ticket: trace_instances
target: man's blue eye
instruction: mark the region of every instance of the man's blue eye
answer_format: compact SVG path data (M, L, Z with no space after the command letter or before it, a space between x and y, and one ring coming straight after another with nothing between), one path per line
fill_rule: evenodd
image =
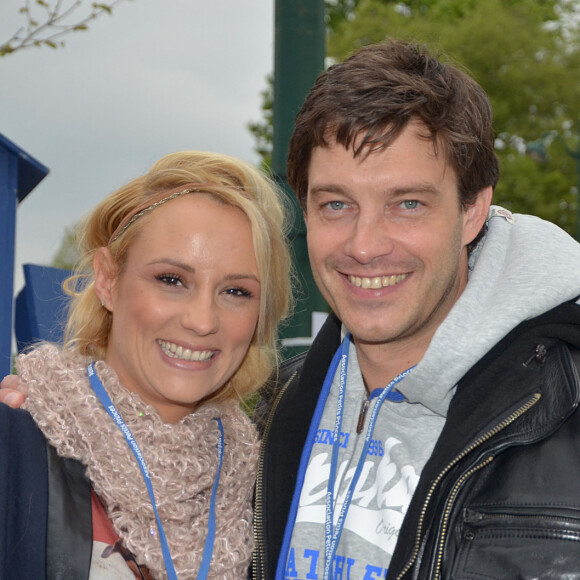
M344 202L338 201L333 201L328 204L328 207L333 210L339 210L344 208L345 204Z
M419 203L418 201L414 200L407 200L403 202L404 207L407 209L415 209L418 207Z

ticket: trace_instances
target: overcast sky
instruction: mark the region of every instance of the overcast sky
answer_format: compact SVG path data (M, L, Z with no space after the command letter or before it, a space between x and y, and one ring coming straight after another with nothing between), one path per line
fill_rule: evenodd
M119 4L112 16L105 15L93 23L88 31L67 36L65 49L28 49L0 59L0 133L49 168L50 173L18 207L17 224L15 294L22 285L22 263L49 264L59 246L65 228L87 213L100 199L130 179L145 172L153 162L167 153L188 149L201 149L231 154L251 162L258 162L247 123L260 118L260 93L265 87L265 77L273 68L273 22L274 0L133 0ZM0 0L0 42L4 42L19 26L18 10L25 0Z

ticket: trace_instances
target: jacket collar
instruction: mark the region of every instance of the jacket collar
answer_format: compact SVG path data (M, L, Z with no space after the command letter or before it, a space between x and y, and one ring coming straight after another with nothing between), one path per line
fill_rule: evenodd
M341 323L335 315L331 313L316 337L306 356L292 359L283 365L281 371L282 388L288 380L292 379L283 393L283 403L273 409L274 414L264 443L265 448L262 452L264 461L262 473L264 478L257 483L262 489L264 515L262 535L272 549L268 550L265 564L267 568L266 578L274 578L280 548L282 544L286 522L293 496L303 449L305 445L312 418L328 368L340 342ZM303 357L304 362L300 370L300 363Z

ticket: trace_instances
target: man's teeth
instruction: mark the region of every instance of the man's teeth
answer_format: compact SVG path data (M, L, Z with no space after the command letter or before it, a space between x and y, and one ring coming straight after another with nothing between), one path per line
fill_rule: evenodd
M401 274L399 275L371 277L366 277L348 276L349 281L354 285L366 289L377 289L392 286L400 282L406 278L409 274Z
M187 348L182 347L170 342L158 340L158 343L161 347L163 351L167 356L187 361L196 361L203 362L208 361L214 356L214 351L209 350L201 351L193 351Z

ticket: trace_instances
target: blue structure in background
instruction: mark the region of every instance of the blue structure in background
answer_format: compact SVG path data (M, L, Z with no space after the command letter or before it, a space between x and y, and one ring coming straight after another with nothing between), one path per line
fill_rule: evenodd
M0 134L0 263L1 267L0 284L0 378L11 372L12 315L13 309L15 237L16 213L18 205L50 171L45 166Z
M62 290L62 282L73 273L68 270L29 264L23 266L25 281L25 285L16 298L15 309L15 321L14 325L18 351L39 340L47 340L53 342L61 342L67 316L68 298Z

